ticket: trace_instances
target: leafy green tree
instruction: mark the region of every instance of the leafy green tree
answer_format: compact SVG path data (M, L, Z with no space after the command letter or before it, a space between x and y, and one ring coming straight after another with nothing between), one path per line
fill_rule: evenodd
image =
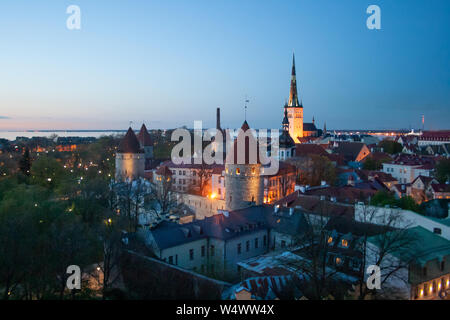
M420 207L411 196L406 196L397 200L397 204L400 208L416 212L420 212Z
M397 154L402 152L403 148L401 144L397 142L392 140L385 139L380 142L379 142L378 146L383 148L384 152L391 154Z
M450 181L450 159L444 159L440 161L439 161L435 169L435 175L437 179L438 179L440 183L445 183L448 181Z
M380 170L382 167L381 163L380 163L372 158L373 157L369 157L364 161L363 165L363 169L366 170Z
M62 165L57 161L55 159L48 156L41 156L33 162L31 169L31 178L32 183L38 184L44 187L53 188L58 185L62 178L63 178L64 172Z
M25 175L28 176L30 175L31 165L31 161L29 148L27 147L25 150L23 155L19 163L19 167L21 172Z
M410 210L416 212L420 212L420 207L415 201L412 197L408 196L403 197L398 200L392 192L384 191L378 191L372 198L370 204L376 206L384 206L388 205L393 207L397 207L401 208L405 210Z
M301 159L296 159L289 161L297 167L298 179L301 184L316 186L321 184L321 181L325 181L330 184L335 184L337 176L335 167L329 159L323 156L317 155L311 155L307 160Z
M396 206L397 204L397 200L392 192L381 190L376 193L372 198L370 202L371 205L378 206L386 206L384 205Z
M33 251L39 237L39 213L48 209L49 202L47 201L49 197L48 190L39 186L29 186L22 184L16 186L4 193L0 205L0 257L0 288L4 288L3 298L8 299L12 296L21 296L23 292L16 293L23 283L23 280L29 273L28 267L33 263L33 259L39 259L33 256Z

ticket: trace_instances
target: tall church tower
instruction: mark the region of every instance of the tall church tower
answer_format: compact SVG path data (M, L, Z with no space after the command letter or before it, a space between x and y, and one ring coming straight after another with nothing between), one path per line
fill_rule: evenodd
M293 60L291 76L291 80L289 98L288 102L285 106L289 122L289 132L290 136L294 139L295 143L300 143L299 138L303 137L303 107L302 103L299 103L296 79L295 61L295 57L293 54Z

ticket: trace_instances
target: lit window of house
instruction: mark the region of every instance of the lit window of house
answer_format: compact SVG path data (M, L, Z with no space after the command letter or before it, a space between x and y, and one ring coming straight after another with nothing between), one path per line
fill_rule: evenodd
M336 263L336 265L340 265L342 263L342 259L340 257L336 257L335 261Z
M328 237L328 242L327 240L328 244L332 244L333 243L333 239L330 235L330 237Z
M348 241L346 239L342 239L341 242L341 246L344 247L348 247Z

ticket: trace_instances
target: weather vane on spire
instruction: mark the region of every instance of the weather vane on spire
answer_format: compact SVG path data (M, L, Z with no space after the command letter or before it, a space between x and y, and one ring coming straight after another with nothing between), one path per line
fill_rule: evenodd
M247 103L251 102L250 101L246 95L244 107L244 118L246 122L247 105Z

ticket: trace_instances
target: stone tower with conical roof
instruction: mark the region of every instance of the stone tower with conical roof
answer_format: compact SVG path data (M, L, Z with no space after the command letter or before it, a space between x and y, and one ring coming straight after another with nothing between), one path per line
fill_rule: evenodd
M137 136L140 146L144 151L145 161L145 170L150 169L152 158L153 160L153 142L151 137L145 125L146 124L142 124L140 131Z
M226 158L225 169L225 174L226 206L227 210L235 210L255 205L259 205L263 203L264 192L263 187L263 180L261 176L261 164L259 156L259 148L256 137L254 137L246 120L242 126L237 138L235 140L231 149Z
M303 106L301 102L299 104L299 99L298 95L296 79L295 61L295 57L293 54L290 89L289 98L288 103L284 106L287 111L289 126L289 132L290 136L294 139L295 143L300 143L299 138L303 138Z
M145 164L145 155L143 147L142 149L138 139L131 127L130 127L125 135L122 139L117 150L116 155L116 160L115 177L117 181L134 180L144 176Z

